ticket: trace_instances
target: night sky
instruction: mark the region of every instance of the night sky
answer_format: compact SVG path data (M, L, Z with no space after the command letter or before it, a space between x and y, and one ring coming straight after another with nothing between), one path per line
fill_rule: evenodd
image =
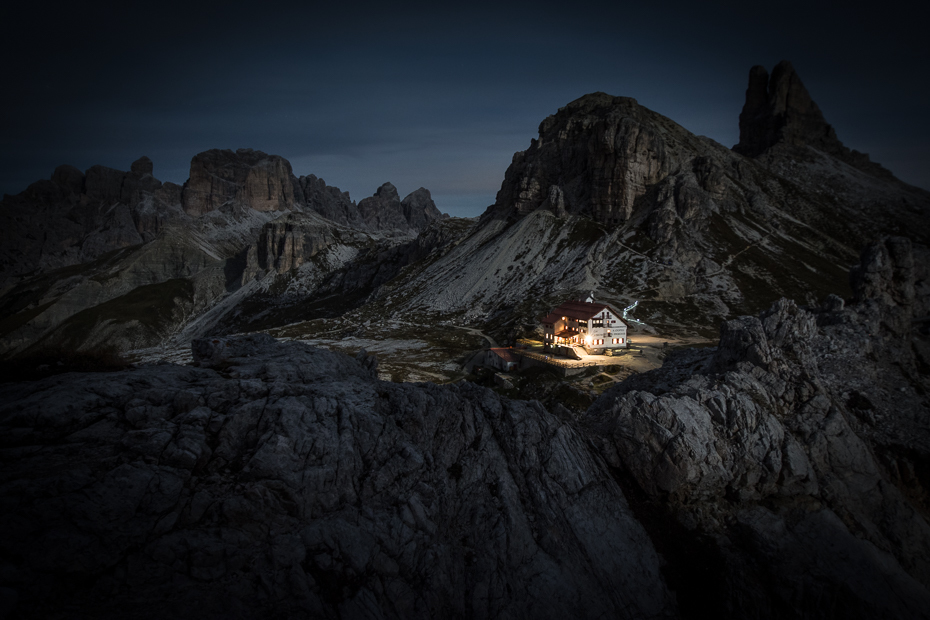
M196 3L44 3L5 3L2 11L2 147L0 151L0 193L17 193L64 162L85 169L97 163L123 170L142 154L152 158L158 179L183 183L193 155L205 149L250 147L287 157L297 175L313 173L361 200L390 180L403 196L422 185L430 189L439 208L454 215L475 216L493 201L513 152L527 148L542 120L573 99L595 90L631 97L689 129L730 147L738 141L738 121L750 67L790 60L844 145L866 152L906 182L930 189L930 143L927 8L914 12L909 3L881 2L868 9L831 10L811 2L767 3L754 8L742 3L571 3L494 3L445 8L440 4L382 3L216 3L207 9Z

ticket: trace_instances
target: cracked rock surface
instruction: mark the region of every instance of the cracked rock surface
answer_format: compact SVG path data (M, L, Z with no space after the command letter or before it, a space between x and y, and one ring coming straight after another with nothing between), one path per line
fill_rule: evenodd
M757 317L743 317L723 323L717 349L687 351L660 368L611 389L589 409L585 423L608 463L628 472L649 501L663 505L688 530L707 537L724 562L717 579L719 592L707 595L727 617L927 618L930 613L930 532L927 490L930 486L930 414L925 335L919 334L912 320L926 305L915 292L926 289L926 264L913 259L922 252L904 238L888 238L866 249L852 276L854 303L848 306L840 298L830 298L822 307L805 309L783 299Z
M109 374L69 374L0 388L2 439L0 486L0 585L23 617L252 617L609 617L650 618L675 616L675 604L660 575L659 557L618 487L578 432L533 402L509 401L479 387L389 383L376 380L375 360L362 353L357 360L294 343L281 344L266 336L196 341L193 348L200 367L158 365Z

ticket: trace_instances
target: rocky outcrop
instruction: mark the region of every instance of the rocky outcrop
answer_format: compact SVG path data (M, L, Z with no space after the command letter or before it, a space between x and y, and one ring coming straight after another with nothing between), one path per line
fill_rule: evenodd
M750 157L757 157L776 145L809 146L839 159L869 174L883 178L892 178L891 173L877 163L870 161L868 155L845 147L838 138L834 129L825 119L821 111L804 86L790 62L782 60L774 69L770 77L764 66L754 66L750 72L745 104L739 118L740 141L732 150Z
M630 218L635 200L645 193L647 187L668 176L675 163L676 147L658 127L663 118L640 106L632 99L597 93L576 100L541 122L538 140L533 140L528 151L515 154L496 199L496 208L511 208L521 215L539 208L548 208L557 213L584 214L603 223L623 223Z
M131 164L130 170L133 174L141 176L146 175L152 175L154 170L154 165L151 159L146 156L143 156Z
M298 344L277 344L267 335L234 340L210 339L193 343L198 368L163 365L101 375L72 374L0 388L0 437L5 463L0 474L0 568L0 587L22 617L70 618L76 609L95 618L218 617L336 617L349 618L520 617L545 618L586 617L643 618L675 617L675 603L662 581L659 558L617 486L575 430L534 403L508 401L481 387L377 382L374 359L361 352L357 360Z
M869 246L863 250L859 265L851 270L850 279L854 299L858 304L863 319L871 319L873 331L884 330L899 337L908 338L912 321L915 315L915 305L918 301L917 290L926 279L927 265L915 265L911 240L903 237L891 237ZM927 300L920 300L919 305L926 308Z
M443 218L443 214L439 212L431 198L429 191L422 187L410 194L401 201L396 188L389 182L380 186L373 196L359 201L358 210L367 230L374 231L421 231L426 229L430 223Z
M270 155L251 149L225 150L214 149L195 155L191 162L190 176L183 189L183 204L185 212L197 217L229 204L241 204L258 212L293 210L299 201L295 188L299 191L299 184L294 176L289 162L280 156Z
M336 223L358 229L365 229L366 225L354 201L350 199L348 192L344 192L335 187L326 185L325 181L312 175L301 176L299 182L304 199L307 208Z
M407 222L408 226L418 231L423 231L427 229L432 222L449 217L448 215L440 212L432 199L430 192L426 188L420 187L402 200L401 205L404 218Z
M757 317L744 317L724 323L716 351L683 353L658 371L635 378L606 393L588 412L587 424L606 461L630 475L638 488L654 501L663 502L684 527L710 537L724 562L713 581L729 585L710 598L730 615L745 617L804 617L811 613L860 618L887 617L926 618L930 603L930 533L925 503L927 478L907 473L921 470L930 458L930 431L918 421L930 413L925 396L930 380L918 373L910 321L915 279L908 240L888 239L866 250L854 277L856 303L848 307L835 297L821 307L805 310L784 299ZM903 343L900 329L909 334Z
M407 221L404 217L400 199L396 188L389 182L380 186L373 196L361 200L358 205L358 209L367 229L378 230L402 230L407 228Z

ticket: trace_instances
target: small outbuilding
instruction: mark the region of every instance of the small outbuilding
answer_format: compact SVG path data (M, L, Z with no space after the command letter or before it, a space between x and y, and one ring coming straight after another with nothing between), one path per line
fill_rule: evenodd
M485 366L506 372L511 371L519 365L519 357L515 354L511 348L492 348L487 350L485 362Z

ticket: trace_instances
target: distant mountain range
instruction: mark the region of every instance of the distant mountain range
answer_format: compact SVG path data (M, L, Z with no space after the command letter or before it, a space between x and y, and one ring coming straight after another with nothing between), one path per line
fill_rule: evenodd
M95 348L105 343L129 350L207 334L248 331L354 310L364 317L411 313L478 324L506 339L533 331L536 318L560 300L589 294L622 307L639 300L638 317L667 331L714 333L720 320L765 308L782 295L812 304L830 293L848 296L847 270L867 242L887 233L908 236L922 258L930 233L930 193L897 180L890 172L840 142L789 63L783 62L769 75L762 66L753 68L740 122L740 142L731 150L629 100L596 92L576 100L543 121L528 150L515 154L496 200L477 221L447 219L422 187L402 200L389 182L359 203L312 175L296 177L286 159L247 149L206 151L192 158L190 178L183 186L155 180L152 162L143 156L126 173L95 165L84 173L67 165L0 205L3 246L0 256L0 354L7 356L42 347Z

